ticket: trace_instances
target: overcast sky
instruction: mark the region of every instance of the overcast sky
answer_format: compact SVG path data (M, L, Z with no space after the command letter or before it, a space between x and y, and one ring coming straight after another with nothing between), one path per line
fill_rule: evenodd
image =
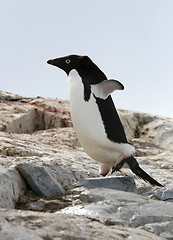
M16 93L24 96L31 97L41 96L68 99L68 87L66 74L61 70L51 66L46 63L48 59L71 54L88 55L104 72L108 78L118 79L125 87L125 91L118 91L113 94L114 103L118 108L134 110L166 116L173 117L173 0L72 0L7 0L1 1L0 14L0 90Z

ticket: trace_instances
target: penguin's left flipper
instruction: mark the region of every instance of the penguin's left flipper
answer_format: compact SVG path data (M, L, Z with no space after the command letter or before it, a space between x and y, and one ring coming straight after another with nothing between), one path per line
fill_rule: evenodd
M159 183L149 175L141 168L140 168L138 163L134 157L132 156L128 157L130 158L123 159L123 161L122 161L116 166L112 168L112 173L121 169L121 167L125 164L123 163L127 163L132 171L134 173L140 178L144 180L146 182L148 181L151 185L155 186L159 186L162 187L164 186Z
M113 92L117 90L124 90L124 88L123 84L118 81L118 80L111 79L109 80L105 80L97 84L95 84L91 85L91 90L94 95L98 98L104 99L104 100Z

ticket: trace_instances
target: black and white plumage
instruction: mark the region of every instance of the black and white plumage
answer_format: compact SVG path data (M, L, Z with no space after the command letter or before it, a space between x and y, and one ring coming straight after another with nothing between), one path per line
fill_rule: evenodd
M108 80L106 76L92 61L88 56L69 55L64 57L49 60L47 63L59 67L67 73L68 78L70 101L70 106L73 125L74 127L80 142L86 153L95 160L100 163L100 174L104 176L112 169L112 172L117 171L126 163L127 163L132 171L139 177L153 185L163 186L155 180L139 167L139 165L133 155L135 152L134 148L127 140L124 130L110 94L116 90L123 90L124 86L117 80Z

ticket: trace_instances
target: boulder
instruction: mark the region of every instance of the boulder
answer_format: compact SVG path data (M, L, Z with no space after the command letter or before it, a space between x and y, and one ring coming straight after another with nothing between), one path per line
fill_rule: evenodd
M26 185L25 183L18 172L19 171L9 168L4 168L1 164L0 167L0 208L5 208L9 209L11 208L15 208L16 203L22 195L24 195L26 189Z
M65 192L65 191L59 182L49 174L46 168L30 163L31 164L25 163L23 163L18 165L18 169L33 191L38 195L43 196L47 198L55 198L55 197L63 195Z

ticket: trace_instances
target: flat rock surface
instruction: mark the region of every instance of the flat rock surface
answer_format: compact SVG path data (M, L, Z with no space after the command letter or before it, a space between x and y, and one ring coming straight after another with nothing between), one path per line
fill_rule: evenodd
M13 95L1 93L0 102L1 106L0 111L0 208L0 239L7 240L36 239L40 240L75 239L157 239L173 239L173 154L173 119L125 110L118 110L129 141L136 147L136 158L142 168L164 186L163 188L153 187L137 177L127 168L122 169L123 173L117 172L104 178L99 178L99 164L87 156L82 149L72 126L69 109L69 102L58 99L32 98L24 98ZM43 194L52 189L56 190L56 186L47 181L47 176L55 183L59 183L65 191L63 195L49 199L35 193L32 185L34 172L37 172L38 176L34 181L38 188L42 187ZM29 178L26 184L26 177L17 170L23 165L25 169L35 166L28 174ZM129 177L124 177L124 173Z
M106 178L89 178L81 180L80 183L85 187L90 188L88 189L102 188L113 189L125 191L133 192L137 190L135 182L133 178L131 177L108 177Z

